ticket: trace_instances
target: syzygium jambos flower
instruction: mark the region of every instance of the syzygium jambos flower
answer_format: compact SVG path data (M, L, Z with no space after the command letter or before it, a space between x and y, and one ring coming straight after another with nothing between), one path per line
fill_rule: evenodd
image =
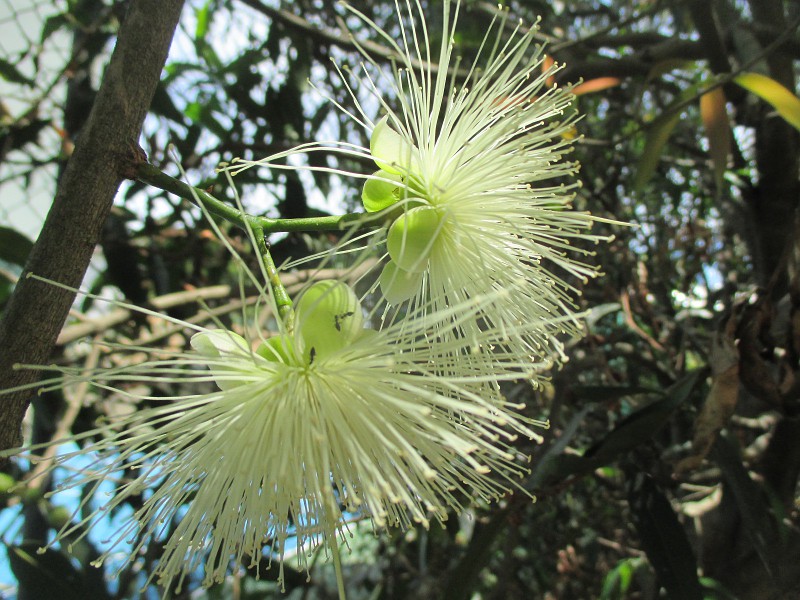
M379 330L368 329L359 299L346 284L328 280L312 284L297 301L291 322L271 337L182 324L195 331L189 350L171 354L159 349L129 348L135 360L118 367L86 371L62 367L62 375L44 386L61 387L84 383L152 405L79 437L96 440L77 452L59 456L52 469L64 464L76 454L96 457L92 464L67 480L62 487L97 486L127 474L100 510L108 514L132 500L142 503L115 539L137 539L130 560L134 559L147 539L169 534L152 579L181 587L187 574L203 568L207 585L222 580L232 564L258 565L264 559L283 561L288 539L296 537L301 567L314 547L331 548L343 534L345 513L371 519L376 529L441 520L473 500L492 501L518 486L526 471L511 443L519 435L535 438L535 422L518 414L521 407L508 403L498 391L497 382L533 375L531 362L499 350L490 374L480 349L457 340L431 346L424 340L435 335L430 320L418 312L399 324ZM87 492L74 521L63 527L55 541L84 536L94 515L84 513L93 494ZM215 390L169 397L156 396L140 391L142 386L184 390L213 383ZM436 317L456 321L471 318L480 297ZM260 305L276 310L273 299L265 294ZM487 346L495 342L488 333L479 341Z
M359 102L357 91L350 92L360 115L349 114L372 130L370 148L334 143L307 144L297 149L304 152L326 149L373 160L379 170L366 177L362 197L366 211L387 213L386 252L379 286L388 303L439 310L492 290L507 289L509 293L476 314L477 320L460 324L458 335L473 335L478 328L494 327L506 331L509 341L518 351L538 356L559 349L557 333L577 333L579 321L559 318L574 313L573 296L577 293L569 281L584 280L597 272L580 258L588 252L572 243L599 240L587 232L596 218L570 207L579 183L575 178L577 164L564 158L570 152L576 119L569 90L547 84L557 67L543 69L543 48L534 44L535 28L518 25L509 32L503 16L492 22L475 59L468 68L453 54L459 5L443 2L443 32L429 32L420 2L407 0L403 12L398 2L399 34L386 32L354 7L347 8L373 29L395 56L391 69L379 66L364 50L366 64L352 76L357 80L352 90L368 90L380 104L384 116L373 122ZM240 161L233 170L258 164L281 168L275 161L285 157L285 153L252 163ZM542 327L522 333L518 324L538 319ZM442 43L432 48L431 40L439 36Z

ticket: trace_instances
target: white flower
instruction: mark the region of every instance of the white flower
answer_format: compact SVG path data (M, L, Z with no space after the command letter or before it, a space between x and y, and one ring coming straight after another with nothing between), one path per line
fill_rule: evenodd
M344 512L371 519L377 529L446 519L448 513L475 499L489 502L518 487L525 472L511 443L519 434L534 439L536 422L524 417L499 394L496 382L531 375L531 364L499 349L490 375L481 351L456 340L432 347L423 341L434 334L428 320L412 313L403 323L377 331L365 328L361 304L351 289L341 282L323 281L310 286L296 304L292 325L269 338L183 324L194 331L190 350L170 355L159 349L130 348L132 355L150 354L150 358L87 373L62 367L62 377L48 383L53 388L88 382L100 390L155 404L79 437L98 439L75 453L60 455L51 469L67 463L74 454L97 457L93 464L64 482L64 487L94 486L128 473L100 510L106 514L151 489L115 540L139 539L129 559L133 561L147 540L171 531L152 577L165 585L182 584L186 575L203 567L206 585L221 581L232 565L275 558L282 565L288 539L296 536L299 563L306 568L309 549L334 549L345 529ZM181 390L214 382L217 391L157 397L141 392L141 385ZM63 527L55 542L85 535L93 514ZM448 321L470 318L479 298L437 316ZM92 494L85 494L76 515L83 514ZM274 300L265 294L260 305L275 310ZM489 345L494 341L486 333L478 342Z
M399 37L384 31L354 7L347 8L377 33L397 57L389 73L364 54L367 63L355 77L358 88L370 90L386 115L374 123L351 90L359 115L348 114L372 130L370 149L339 143L306 144L295 151L307 152L326 149L373 159L380 170L366 177L362 198L368 212L386 211L391 221L386 234L387 261L380 277L380 288L389 303L440 310L493 290L505 289L510 292L477 313L474 321L462 323L455 334L473 336L479 328L493 327L503 331L519 352L540 356L560 351L557 333L579 333L578 319L563 319L574 313L573 297L577 292L567 280L585 280L597 271L575 257L587 252L572 245L574 240L599 240L587 232L596 218L570 208L576 187L577 164L565 160L574 136L575 114L570 110L571 92L545 84L553 69L542 72L542 48L534 44L535 29L518 25L510 32L504 27L505 17L492 22L472 66L465 70L453 53L459 5L444 1L442 43L433 49L420 2L406 0L407 20L400 19ZM255 165L284 168L274 162L284 153L256 162L239 161L231 167L232 172ZM518 325L534 320L542 325L538 328L526 327L522 336Z

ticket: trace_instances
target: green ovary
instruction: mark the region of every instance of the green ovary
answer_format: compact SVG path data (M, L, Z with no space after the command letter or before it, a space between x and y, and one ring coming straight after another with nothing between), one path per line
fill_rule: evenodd
M345 348L362 334L364 322L362 309L359 299L350 287L338 281L328 280L312 284L298 300L295 310L295 325L294 329L296 345L299 354L307 364L323 359Z

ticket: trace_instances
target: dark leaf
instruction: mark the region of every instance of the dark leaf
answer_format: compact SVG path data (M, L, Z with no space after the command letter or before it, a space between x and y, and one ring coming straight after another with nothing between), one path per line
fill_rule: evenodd
M16 265L24 266L30 251L33 246L33 242L29 240L26 236L15 230L8 227L0 226L0 260Z
M582 476L610 463L649 439L667 422L676 408L687 399L697 382L702 371L691 371L664 392L665 397L646 406L623 420L601 440L592 446L582 456L554 452L558 444L545 454L525 488L532 490L540 489L571 477ZM633 389L641 394L641 388L618 388L612 387L607 390L618 390L616 395L609 393L608 397L615 398L633 394ZM569 438L574 434L575 422L564 433ZM604 396L605 392L595 391ZM584 413L579 413L581 419ZM628 391L622 394L623 389Z
M683 527L667 499L648 474L638 473L628 485L628 500L632 511L633 521L645 552L669 598L685 600L703 600L703 594L697 574L697 564L690 544Z
M1 57L0 58L0 76L8 82L26 85L32 87L36 81L27 77L19 71L15 65Z
M69 24L69 20L67 18L65 13L53 15L46 19L40 37L40 44L44 44L51 35Z
M29 122L25 121L14 123L6 127L0 127L0 158L10 150L21 149L26 145L30 143L36 143L39 137L39 133L46 127L50 125L50 121L37 119Z
M745 529L756 551L768 572L772 570L771 565L778 564L776 555L780 547L780 540L775 520L769 508L763 489L758 486L749 475L735 444L723 433L718 438L711 452L711 456L721 469L723 477L733 495Z
M697 383L701 370L696 370L687 374L670 387L664 394L664 398L648 405L622 420L605 438L593 446L584 454L584 458L590 458L601 465L606 464L652 437L657 430L665 424L677 407L687 399Z
M151 103L151 112L164 117L181 124L185 123L184 115L175 105L167 88L162 80L157 87Z
M602 402L615 401L624 398L638 395L660 393L660 391L649 388L638 386L602 386L586 385L584 386L573 386L569 389L575 397L583 401L594 402Z

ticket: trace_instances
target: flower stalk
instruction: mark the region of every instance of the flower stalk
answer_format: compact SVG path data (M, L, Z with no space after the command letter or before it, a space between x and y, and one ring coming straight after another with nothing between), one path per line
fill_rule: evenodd
M293 304L290 297L280 278L278 270L272 257L265 233L261 225L256 218L248 217L248 224L256 243L257 247L278 311L279 316L290 334L292 333L293 321Z
M247 229L247 222L254 227L259 227L265 236L275 233L335 231L347 230L364 221L364 215L359 213L290 219L272 218L248 215L218 199L206 191L189 185L165 173L150 163L144 162L137 165L136 179L142 182L175 195L196 204L201 203L209 213L243 229Z

